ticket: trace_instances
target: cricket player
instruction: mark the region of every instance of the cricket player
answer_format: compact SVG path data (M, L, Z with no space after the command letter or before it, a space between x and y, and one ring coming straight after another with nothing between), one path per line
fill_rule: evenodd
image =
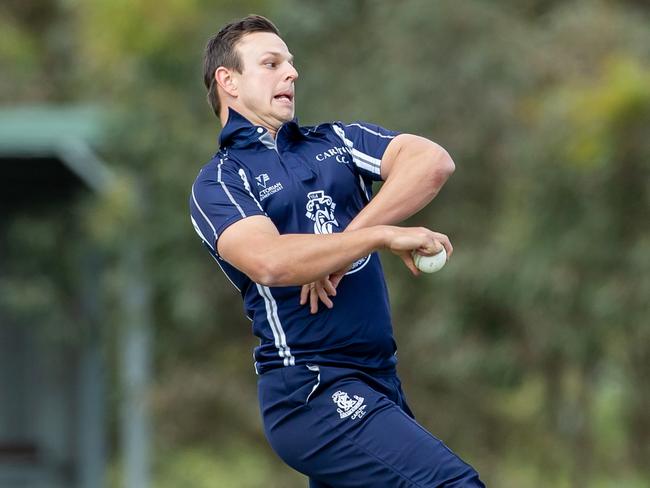
M294 117L297 74L290 51L274 25L264 17L252 15L224 26L207 44L204 55L204 78L210 104L223 125L219 150L200 171L191 189L191 222L207 249L243 298L245 311L260 342L254 353L260 408L266 435L273 449L287 464L308 476L311 488L432 487L484 487L475 470L414 420L396 373L396 346L393 336L387 290L377 250L389 250L399 256L414 275L418 274L411 252L432 255L444 248L450 256L453 250L448 236L428 229L395 226L430 203L452 172L455 164L442 147L422 137L390 131L369 123L329 123L303 128ZM386 183L373 198L372 182L382 180Z

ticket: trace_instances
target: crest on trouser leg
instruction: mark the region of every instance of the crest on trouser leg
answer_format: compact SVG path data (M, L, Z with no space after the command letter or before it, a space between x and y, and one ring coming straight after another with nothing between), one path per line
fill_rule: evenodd
M349 397L348 393L338 390L332 396L333 402L338 406L337 411L342 419L349 417L353 419L362 418L365 414L366 405L363 404L364 398L353 394L353 400Z

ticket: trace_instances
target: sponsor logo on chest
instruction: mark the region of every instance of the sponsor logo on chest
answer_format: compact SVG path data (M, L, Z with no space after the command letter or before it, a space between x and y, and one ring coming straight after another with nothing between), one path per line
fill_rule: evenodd
M269 184L270 179L269 174L263 173L255 177L256 182L259 190L260 201L262 201L268 197L284 189L281 181L273 184Z

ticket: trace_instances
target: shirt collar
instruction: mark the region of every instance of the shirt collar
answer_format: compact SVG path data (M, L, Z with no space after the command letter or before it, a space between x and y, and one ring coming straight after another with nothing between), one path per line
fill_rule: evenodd
M245 146L254 143L263 143L259 140L267 135L265 139L269 139L270 135L267 129L261 126L252 124L249 120L230 107L228 108L228 119L219 136L219 142L221 147L230 146ZM298 124L298 119L294 117L294 119L282 125L281 129L286 126L285 133L291 138L301 137L302 133Z

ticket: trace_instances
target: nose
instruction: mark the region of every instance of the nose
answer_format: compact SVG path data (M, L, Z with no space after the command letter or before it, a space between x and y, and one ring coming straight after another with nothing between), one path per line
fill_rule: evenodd
M287 63L288 65L288 69L286 75L286 79L293 81L294 81L299 78L299 74L295 67L291 63Z

